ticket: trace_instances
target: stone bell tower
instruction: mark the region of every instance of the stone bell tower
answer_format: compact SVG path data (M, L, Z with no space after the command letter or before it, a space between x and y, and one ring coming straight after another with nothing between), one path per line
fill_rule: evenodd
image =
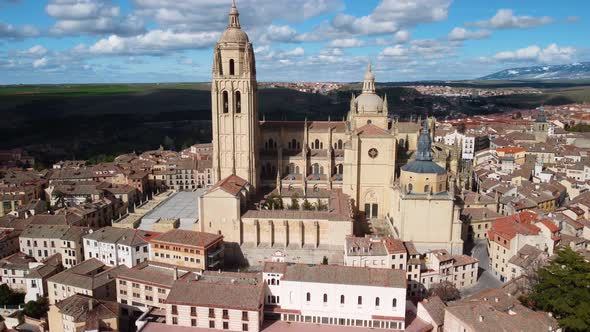
M212 89L213 161L214 182L217 182L233 174L247 180L256 189L257 183L257 162L258 158L256 142L258 133L257 90L255 59L252 45L247 35L241 28L239 20L239 14L234 0L229 15L229 23L227 28L223 33L214 50L213 74Z

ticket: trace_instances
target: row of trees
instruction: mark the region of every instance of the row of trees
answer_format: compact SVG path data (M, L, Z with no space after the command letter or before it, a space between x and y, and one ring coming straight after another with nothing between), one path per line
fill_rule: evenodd
M285 209L292 210L318 211L324 211L328 209L328 205L320 200L316 203L311 203L306 197L301 204L297 195L292 196L290 204L286 206L283 202L283 198L275 193L271 193L266 199L264 207L270 210L281 210Z

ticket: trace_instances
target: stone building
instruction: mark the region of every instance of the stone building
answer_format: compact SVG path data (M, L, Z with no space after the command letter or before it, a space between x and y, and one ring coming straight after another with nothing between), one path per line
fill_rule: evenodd
M377 95L375 79L370 63L364 76L361 95L352 95L346 118L342 121L261 121L258 114L256 67L252 43L240 26L238 9L233 4L229 17L229 23L214 49L212 96L213 139L212 152L213 186L199 200L199 231L223 234L230 257L244 244L258 248L331 248L339 252L346 236L353 234L355 216L360 215L371 221L386 221L395 235L404 240L412 240L419 246L443 246L454 253L461 251L461 222L454 206L454 178L447 179L447 169L457 175L460 156L454 147L431 144L435 128L435 120L428 117L421 132L420 123L395 121L391 119L387 96ZM411 169L398 169L411 158L418 159L412 163L433 166L417 172ZM423 186L401 194L399 182L407 186L409 177L420 178L420 183L412 181L414 186ZM254 200L268 193L283 201L277 206L266 197L259 201ZM424 185L430 186L425 192Z

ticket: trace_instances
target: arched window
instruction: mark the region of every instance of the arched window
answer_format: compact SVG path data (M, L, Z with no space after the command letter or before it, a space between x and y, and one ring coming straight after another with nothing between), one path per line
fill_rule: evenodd
M427 193L430 191L430 186L429 185L425 185L424 188L424 192Z
M343 144L342 140L338 140L337 147L338 149L342 149L343 148Z
M357 303L358 305L362 305L362 296L358 296Z
M229 106L228 101L229 103L228 97L228 93L229 92L225 91L223 93L223 113L228 113L229 111Z
M241 113L241 94L238 90L235 95L236 111L236 113Z
M315 142L315 147L312 148L316 149L319 149L320 145L320 143L318 139L316 139Z
M392 307L395 308L397 307L397 300L395 297L392 302Z
M327 293L326 295L324 292L323 297L323 302L326 303L327 303L328 299Z
M375 302L375 306L378 307L380 306L380 298L378 297L376 297Z
M296 140L297 139L293 139L291 143L291 146L294 151L297 147L298 145L298 144Z
M270 150L274 149L275 145L273 139L269 139L268 143L269 149L272 149Z
M413 188L413 186L410 182L410 184L408 184L408 192L412 192Z
M318 165L317 163L312 165L311 173L314 175L319 175L320 173L320 168L319 163Z
M323 149L323 142L320 142L320 149Z
M275 285L275 279L271 279L271 285Z
M230 59L229 64L229 69L230 73L228 74L232 75L235 75L235 63L233 59Z
M306 297L306 301L309 302L311 301L311 294L308 292L307 291Z
M300 174L300 171L299 166L296 166L295 169L295 174Z
M346 296L342 295L340 297L340 304L344 304L345 302L345 297Z

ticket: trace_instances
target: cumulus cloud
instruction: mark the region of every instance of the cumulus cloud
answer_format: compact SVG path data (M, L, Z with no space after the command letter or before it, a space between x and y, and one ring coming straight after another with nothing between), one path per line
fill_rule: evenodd
M437 40L429 39L421 39L419 40L412 40L406 45L397 44L393 46L387 47L380 52L379 57L381 60L404 61L419 59L426 60L450 58L454 55L457 45Z
M365 42L361 40L354 38L348 38L344 39L336 39L331 41L328 45L328 47L335 48L351 48L360 47L365 45Z
M82 48L91 54L100 55L161 55L168 51L179 50L199 49L212 47L219 37L219 33L215 32L198 32L194 33L188 32L175 32L171 30L162 30L156 29L141 35L128 37L123 37L115 35L100 40L86 49Z
M297 35L297 31L291 27L287 25L271 25L266 28L264 33L260 36L259 40L261 43L282 42L290 42L294 41L294 40Z
M576 49L572 47L559 47L557 44L553 43L544 48L534 45L512 51L505 51L497 53L493 57L494 60L505 62L526 61L544 63L558 63L571 62L576 53Z
M58 20L50 30L50 33L57 35L109 34L128 35L138 34L144 31L144 23L141 18L133 14L122 16L119 7L114 5L111 0L51 0L45 8L48 15Z
M134 0L137 14L155 19L163 27L181 28L185 30L200 30L204 29L217 30L223 29L227 24L227 15L231 1L201 0ZM339 0L240 0L237 5L240 12L240 19L243 26L247 26L249 30L266 27L272 24L277 19L292 22L300 22L310 18L343 8L343 2Z
M398 43L405 43L410 40L410 36L411 36L410 32L407 30L399 30L401 31L397 31L394 35L394 40Z
M575 23L579 21L580 19L580 17L578 16L570 16L566 18L566 22L571 23Z
M553 23L554 19L548 16L537 17L531 16L515 16L512 9L500 9L493 17L488 20L486 20L469 23L466 25L484 28L497 29L523 29L536 27Z
M20 55L31 57L41 57L47 54L48 50L44 47L41 45L36 45L24 51L19 52Z
M47 65L48 61L49 60L45 57L38 59L34 61L33 62L32 64L34 68L38 68L45 67Z
M39 35L39 31L35 27L28 25L18 27L11 24L7 24L0 21L0 39L21 39L29 37L33 37Z
M471 39L481 39L488 38L491 34L490 30L480 29L482 30L471 31L461 27L455 27L448 35L449 40L456 41L461 41Z

